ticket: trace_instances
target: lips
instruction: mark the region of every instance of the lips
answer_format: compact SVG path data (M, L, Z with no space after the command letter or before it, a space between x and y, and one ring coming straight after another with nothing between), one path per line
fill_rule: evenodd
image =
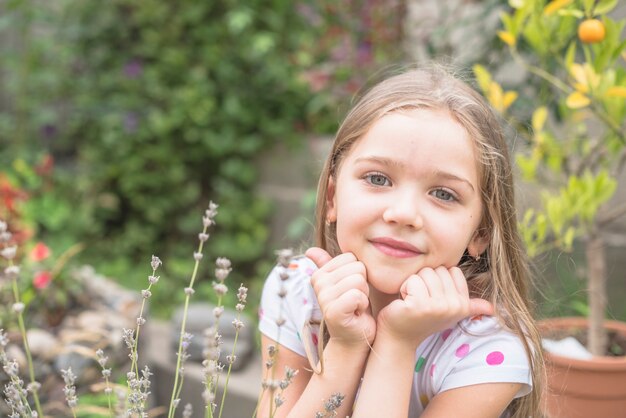
M422 253L418 248L404 241L395 240L395 239L387 237L379 237L370 240L373 246L386 255L397 258L406 258L415 257L421 255Z

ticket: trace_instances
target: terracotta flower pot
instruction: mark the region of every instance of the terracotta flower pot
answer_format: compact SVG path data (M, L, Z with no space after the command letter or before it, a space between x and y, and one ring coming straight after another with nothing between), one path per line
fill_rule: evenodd
M553 354L546 352L547 386L544 401L544 411L548 417L553 418L601 417L606 418L626 417L626 356L617 357L601 356L588 360L574 359ZM581 317L550 318L539 322L539 329L543 336L549 336L554 330L587 329L587 319ZM626 336L626 323L606 320L605 328Z

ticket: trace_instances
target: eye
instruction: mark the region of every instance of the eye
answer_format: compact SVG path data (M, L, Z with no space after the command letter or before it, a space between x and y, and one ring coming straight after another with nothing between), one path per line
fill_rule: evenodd
M388 178L384 175L380 173L370 173L372 174L368 174L364 177L367 182L372 185L377 186L389 186L390 182Z
M448 202L452 202L458 200L455 195L454 195L450 192L444 189L440 188L433 190L431 193L434 197L440 200Z

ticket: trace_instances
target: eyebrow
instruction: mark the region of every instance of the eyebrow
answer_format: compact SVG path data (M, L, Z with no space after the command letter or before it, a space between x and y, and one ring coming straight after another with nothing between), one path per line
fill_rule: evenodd
M360 157L355 160L355 164L367 162L372 163L377 163L384 166L401 168L405 168L407 166L404 162L384 157L374 156L363 156L365 157ZM476 191L474 187L470 181L464 178L449 172L440 170L435 170L433 174L435 177L447 179L460 182L465 184L470 187L472 191Z

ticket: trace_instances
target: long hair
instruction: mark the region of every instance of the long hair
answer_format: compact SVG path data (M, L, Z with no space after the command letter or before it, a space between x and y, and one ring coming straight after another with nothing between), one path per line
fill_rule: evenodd
M529 300L530 275L527 258L518 232L514 193L512 166L501 126L493 111L480 94L442 67L435 66L405 72L382 81L363 95L345 118L338 131L332 148L319 178L316 215L316 243L334 256L340 253L334 224L327 224L327 186L330 178L336 179L340 166L346 154L357 141L383 116L399 110L422 109L445 111L467 131L475 146L478 164L483 211L479 232L489 238L488 247L480 259L475 260L467 254L461 258L459 265L468 280L468 285L473 295L491 301L497 308L499 318L504 325L521 337L530 363L533 386L532 394L513 400L508 410L516 417L538 416L544 377L544 367L540 339L531 311Z

